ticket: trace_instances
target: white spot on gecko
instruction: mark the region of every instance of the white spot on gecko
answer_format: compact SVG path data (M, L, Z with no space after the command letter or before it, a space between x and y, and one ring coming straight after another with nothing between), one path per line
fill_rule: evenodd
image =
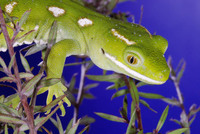
M93 24L93 21L89 19L85 18L82 18L78 20L78 24L82 27L88 26Z
M52 13L54 17L58 17L64 14L65 14L65 10L61 8L57 7L52 7L54 6L48 8L48 10Z
M34 29L36 32L39 28L39 26L37 24Z
M13 10L15 5L17 5L17 2L13 2L9 3L9 4L5 6L5 11L10 14Z
M111 29L112 34L121 40L126 42L127 45L133 45L137 43L133 41L131 41L129 40L122 35L118 34L120 33L114 29Z
M47 44L47 41L41 40L43 39L39 40L34 39L34 42L38 45L43 45Z
M1 51L4 52L8 49L4 47L1 47L0 49L0 53Z

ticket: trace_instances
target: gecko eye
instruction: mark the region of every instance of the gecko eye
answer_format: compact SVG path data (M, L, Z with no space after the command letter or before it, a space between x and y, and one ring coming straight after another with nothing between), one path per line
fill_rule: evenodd
M129 63L134 65L138 63L138 59L135 57L131 55L130 54L127 58L127 59Z

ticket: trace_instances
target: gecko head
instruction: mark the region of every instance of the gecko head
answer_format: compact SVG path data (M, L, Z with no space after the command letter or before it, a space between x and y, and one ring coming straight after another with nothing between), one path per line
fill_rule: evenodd
M149 84L163 84L167 80L169 76L170 70L164 57L164 54L168 46L168 44L167 40L162 37L158 35L145 34L141 33L139 37L135 38L131 38L130 34L122 34L118 33L114 33L115 36L121 40L116 44L114 45L122 45L122 43L126 44L123 50L118 50L121 51L122 55L118 55L116 53L114 56L111 54L106 54L107 58L111 60L117 67L113 67L116 72L120 72L133 78L135 78Z
M166 40L160 36L153 36L152 43L149 42L149 46L140 44L136 45L129 46L124 50L123 57L123 61L125 73L131 77L135 78L150 84L162 84L167 80L169 76L170 70L164 57L164 53L167 47L167 42L162 42L162 41ZM157 48L158 44L157 43L159 42L159 46L163 46L163 48ZM160 41L157 41L158 38ZM155 39L156 41L156 42L154 41Z

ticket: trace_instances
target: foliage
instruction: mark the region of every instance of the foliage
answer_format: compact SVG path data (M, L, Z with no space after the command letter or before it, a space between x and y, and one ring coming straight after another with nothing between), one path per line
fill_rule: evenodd
M170 105L179 107L183 110L180 115L181 119L180 120L172 119L171 120L180 125L180 129L172 130L167 134L182 134L180 133L190 134L190 126L195 119L197 114L200 110L195 104L191 106L188 115L186 112L183 101L183 97L180 92L179 83L183 75L185 67L185 61L182 60L176 69L173 68L171 62L171 58L169 58L169 65L171 69L171 76L170 78L174 83L178 96L178 98L167 98L161 95L153 93L146 93L140 91L137 89L148 84L136 81L121 74L115 73L107 75L105 70L103 75L87 75L88 70L94 65L86 56L77 57L83 62L79 62L66 64L68 66L81 65L81 70L80 83L79 88L74 87L77 80L77 74L74 74L70 82L66 86L67 90L65 92L61 91L63 95L53 100L52 96L48 95L46 99L51 100L46 106L40 106L36 104L37 95L41 88L51 86L63 80L61 79L45 79L45 73L47 58L52 46L55 42L57 25L56 20L53 24L49 36L48 44L41 46L33 44L22 50L27 52L23 55L22 51L14 53L13 46L16 36L27 19L31 11L25 12L21 19L17 22L18 18L14 16L10 16L4 12L5 19L2 11L0 8L0 23L1 25L0 34L4 34L8 47L10 58L9 64L7 66L4 58L0 57L0 71L6 75L0 78L1 87L7 87L12 89L17 92L8 96L0 95L0 132L8 133L8 129L13 129L14 133L24 133L28 131L33 134L37 133L37 131L44 131L48 133L52 132L43 126L49 119L56 128L57 128L60 134L73 134L77 133L77 128L81 125L86 126L78 133L81 134L90 129L90 124L95 122L95 119L91 117L85 116L78 120L79 107L84 99L92 99L95 97L90 93L90 89L97 87L99 83L95 83L86 85L84 80L87 78L96 81L106 81L112 83L107 89L117 91L112 95L111 99L114 99L123 95L123 105L119 110L121 117L110 114L95 112L98 116L114 122L126 123L127 125L126 134L143 134L145 130L142 123L141 110L140 105L143 105L152 111L157 112L142 98L153 99L158 99L163 101ZM106 0L95 0L91 1L87 0L81 1L77 1L77 2L103 14L108 15L114 18L126 21L128 17L134 18L133 16L126 13L112 13L112 11L119 1L113 0L110 1ZM55 120L52 116L60 107L64 115L65 113L62 103L67 102L69 105L69 100L74 108L73 116L65 130L58 114ZM43 61L40 67L38 74L34 75L26 57L36 53L41 52L43 56ZM168 114L169 106L167 106L161 116L156 128L147 134L158 134L165 122ZM6 23L11 23L15 26L14 35L11 39L6 31ZM22 64L25 72L19 72L17 64ZM16 55L18 54L22 63L16 62ZM128 95L131 95L131 101L128 103ZM5 83L6 82L15 83L15 86ZM23 36L26 36L33 31L30 31ZM47 113L43 116L41 116L42 113ZM131 109L128 107L130 102Z

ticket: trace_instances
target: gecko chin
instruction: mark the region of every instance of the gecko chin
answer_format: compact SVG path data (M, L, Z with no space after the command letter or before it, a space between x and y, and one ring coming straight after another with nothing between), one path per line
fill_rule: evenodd
M135 71L124 64L116 59L116 58L112 56L104 51L104 55L120 69L118 70L124 70L119 72L125 73L124 74L136 79L137 79L149 84L155 84L157 85L162 84L167 80L164 80L164 74L160 73L158 76L157 74L158 80L157 79L153 79ZM114 71L118 72L117 70Z

